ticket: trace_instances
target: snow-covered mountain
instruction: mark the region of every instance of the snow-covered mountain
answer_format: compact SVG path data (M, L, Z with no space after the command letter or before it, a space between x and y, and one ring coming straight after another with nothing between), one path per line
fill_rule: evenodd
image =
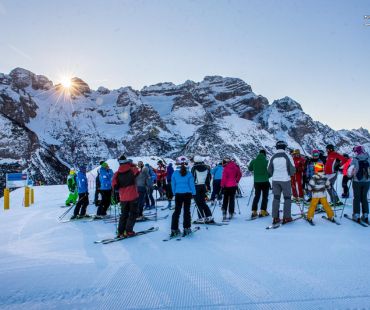
M187 81L183 84L161 83L146 87L139 91L126 86L113 91L101 86L95 92L80 78L73 78L74 86L69 95L65 93L61 85L55 85L46 77L21 68L16 68L8 74L0 74L0 118L1 134L0 151L2 171L16 169L26 169L38 179L53 183L60 181L68 166L74 166L80 163L95 165L102 159L115 158L123 153L134 156L155 155L169 157L174 157L180 154L208 156L210 160L217 160L226 155L235 157L243 167L260 148L265 148L270 154L278 138L286 140L292 148L298 148L308 153L314 148L324 149L326 143L333 143L343 151L349 151L354 143L360 143L370 147L370 135L367 129L336 131L325 125L314 120L303 111L300 104L288 97L276 100L271 105L266 98L253 92L251 86L240 79L217 76L207 76L200 82Z

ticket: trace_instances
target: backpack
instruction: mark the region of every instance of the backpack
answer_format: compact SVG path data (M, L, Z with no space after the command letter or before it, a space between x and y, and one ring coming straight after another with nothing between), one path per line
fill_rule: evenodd
M368 160L360 160L358 161L359 165L359 168L357 174L356 172L356 177L359 181L363 179L364 177L367 181L369 178L369 171L370 169Z
M119 188L121 188L130 186L135 185L135 176L133 172L132 172L131 169L127 170L128 171L118 173L117 178L117 183Z

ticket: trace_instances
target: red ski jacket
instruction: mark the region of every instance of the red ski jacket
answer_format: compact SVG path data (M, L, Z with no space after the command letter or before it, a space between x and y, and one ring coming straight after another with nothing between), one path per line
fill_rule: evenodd
M158 166L157 170L156 168L155 171L155 172L157 176L157 181L164 181L162 180L166 179L167 174L166 169L166 167L164 166Z
M327 175L335 173L335 168L334 170L335 164L337 159L341 161L340 164L340 166L342 166L347 162L345 161L349 160L340 154L334 151L330 151L332 152L329 152L326 160L325 168L324 170Z
M305 169L305 162L306 162L305 158L299 155L300 156L293 156L293 159L296 170L296 174L303 174L303 173Z
M126 202L136 200L139 196L137 188L135 181L133 185L131 185L123 187L119 187L119 191L120 201L122 202ZM129 171L130 169L132 173L132 174L135 178L139 174L139 170L138 169L135 165L130 162L120 165L118 170L114 175L112 181L112 187L114 188L119 185L119 183L118 178L120 173L124 173Z

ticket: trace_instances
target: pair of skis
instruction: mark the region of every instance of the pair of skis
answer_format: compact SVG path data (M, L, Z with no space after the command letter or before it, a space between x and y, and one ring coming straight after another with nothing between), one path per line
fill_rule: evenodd
M131 236L123 237L118 237L110 238L94 241L95 244L107 244L124 240L129 239L142 235L157 231L159 230L159 227L151 227L151 228L144 230L136 232L135 235Z
M178 234L180 235L172 236L173 237L169 236L169 237L162 240L162 241L167 242L171 240L181 241L183 238L187 238L191 237L194 233L200 230L200 228L201 227L197 226L193 228L190 234L184 235Z
M275 224L270 225L266 227L267 230L271 229L275 229L287 224L292 223L295 221L300 219L304 217L302 216L298 216L300 217L293 218L292 221L288 222L284 224L282 222Z
M347 219L352 221L364 227L369 227L369 225L365 223L360 220L361 221L357 221L352 218L346 214L344 214L344 217L347 218Z

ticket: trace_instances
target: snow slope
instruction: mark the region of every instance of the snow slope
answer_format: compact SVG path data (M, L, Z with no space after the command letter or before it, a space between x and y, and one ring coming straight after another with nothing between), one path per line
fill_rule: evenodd
M112 236L115 229L114 224L101 222L87 222L59 223L56 218L66 210L61 208L67 193L66 186L35 187L36 204L27 209L22 206L23 190L19 189L11 193L11 208L7 211L0 211L0 277L1 281L0 300L0 309L208 309L364 309L370 306L369 229L344 219L340 227L315 216L316 226L312 227L301 220L275 230L265 230L272 218L265 218L247 222L245 218L249 217L248 197L239 199L241 212L228 226L203 228L190 238L180 241L162 242L170 230L170 219L136 224L135 229L139 230L152 226L160 226L157 232L107 245L93 244L94 240ZM242 183L244 193L248 196L250 191L251 178L243 178ZM215 218L220 221L220 211L217 206ZM89 213L95 213L95 206L89 206ZM159 211L165 215L169 211Z

